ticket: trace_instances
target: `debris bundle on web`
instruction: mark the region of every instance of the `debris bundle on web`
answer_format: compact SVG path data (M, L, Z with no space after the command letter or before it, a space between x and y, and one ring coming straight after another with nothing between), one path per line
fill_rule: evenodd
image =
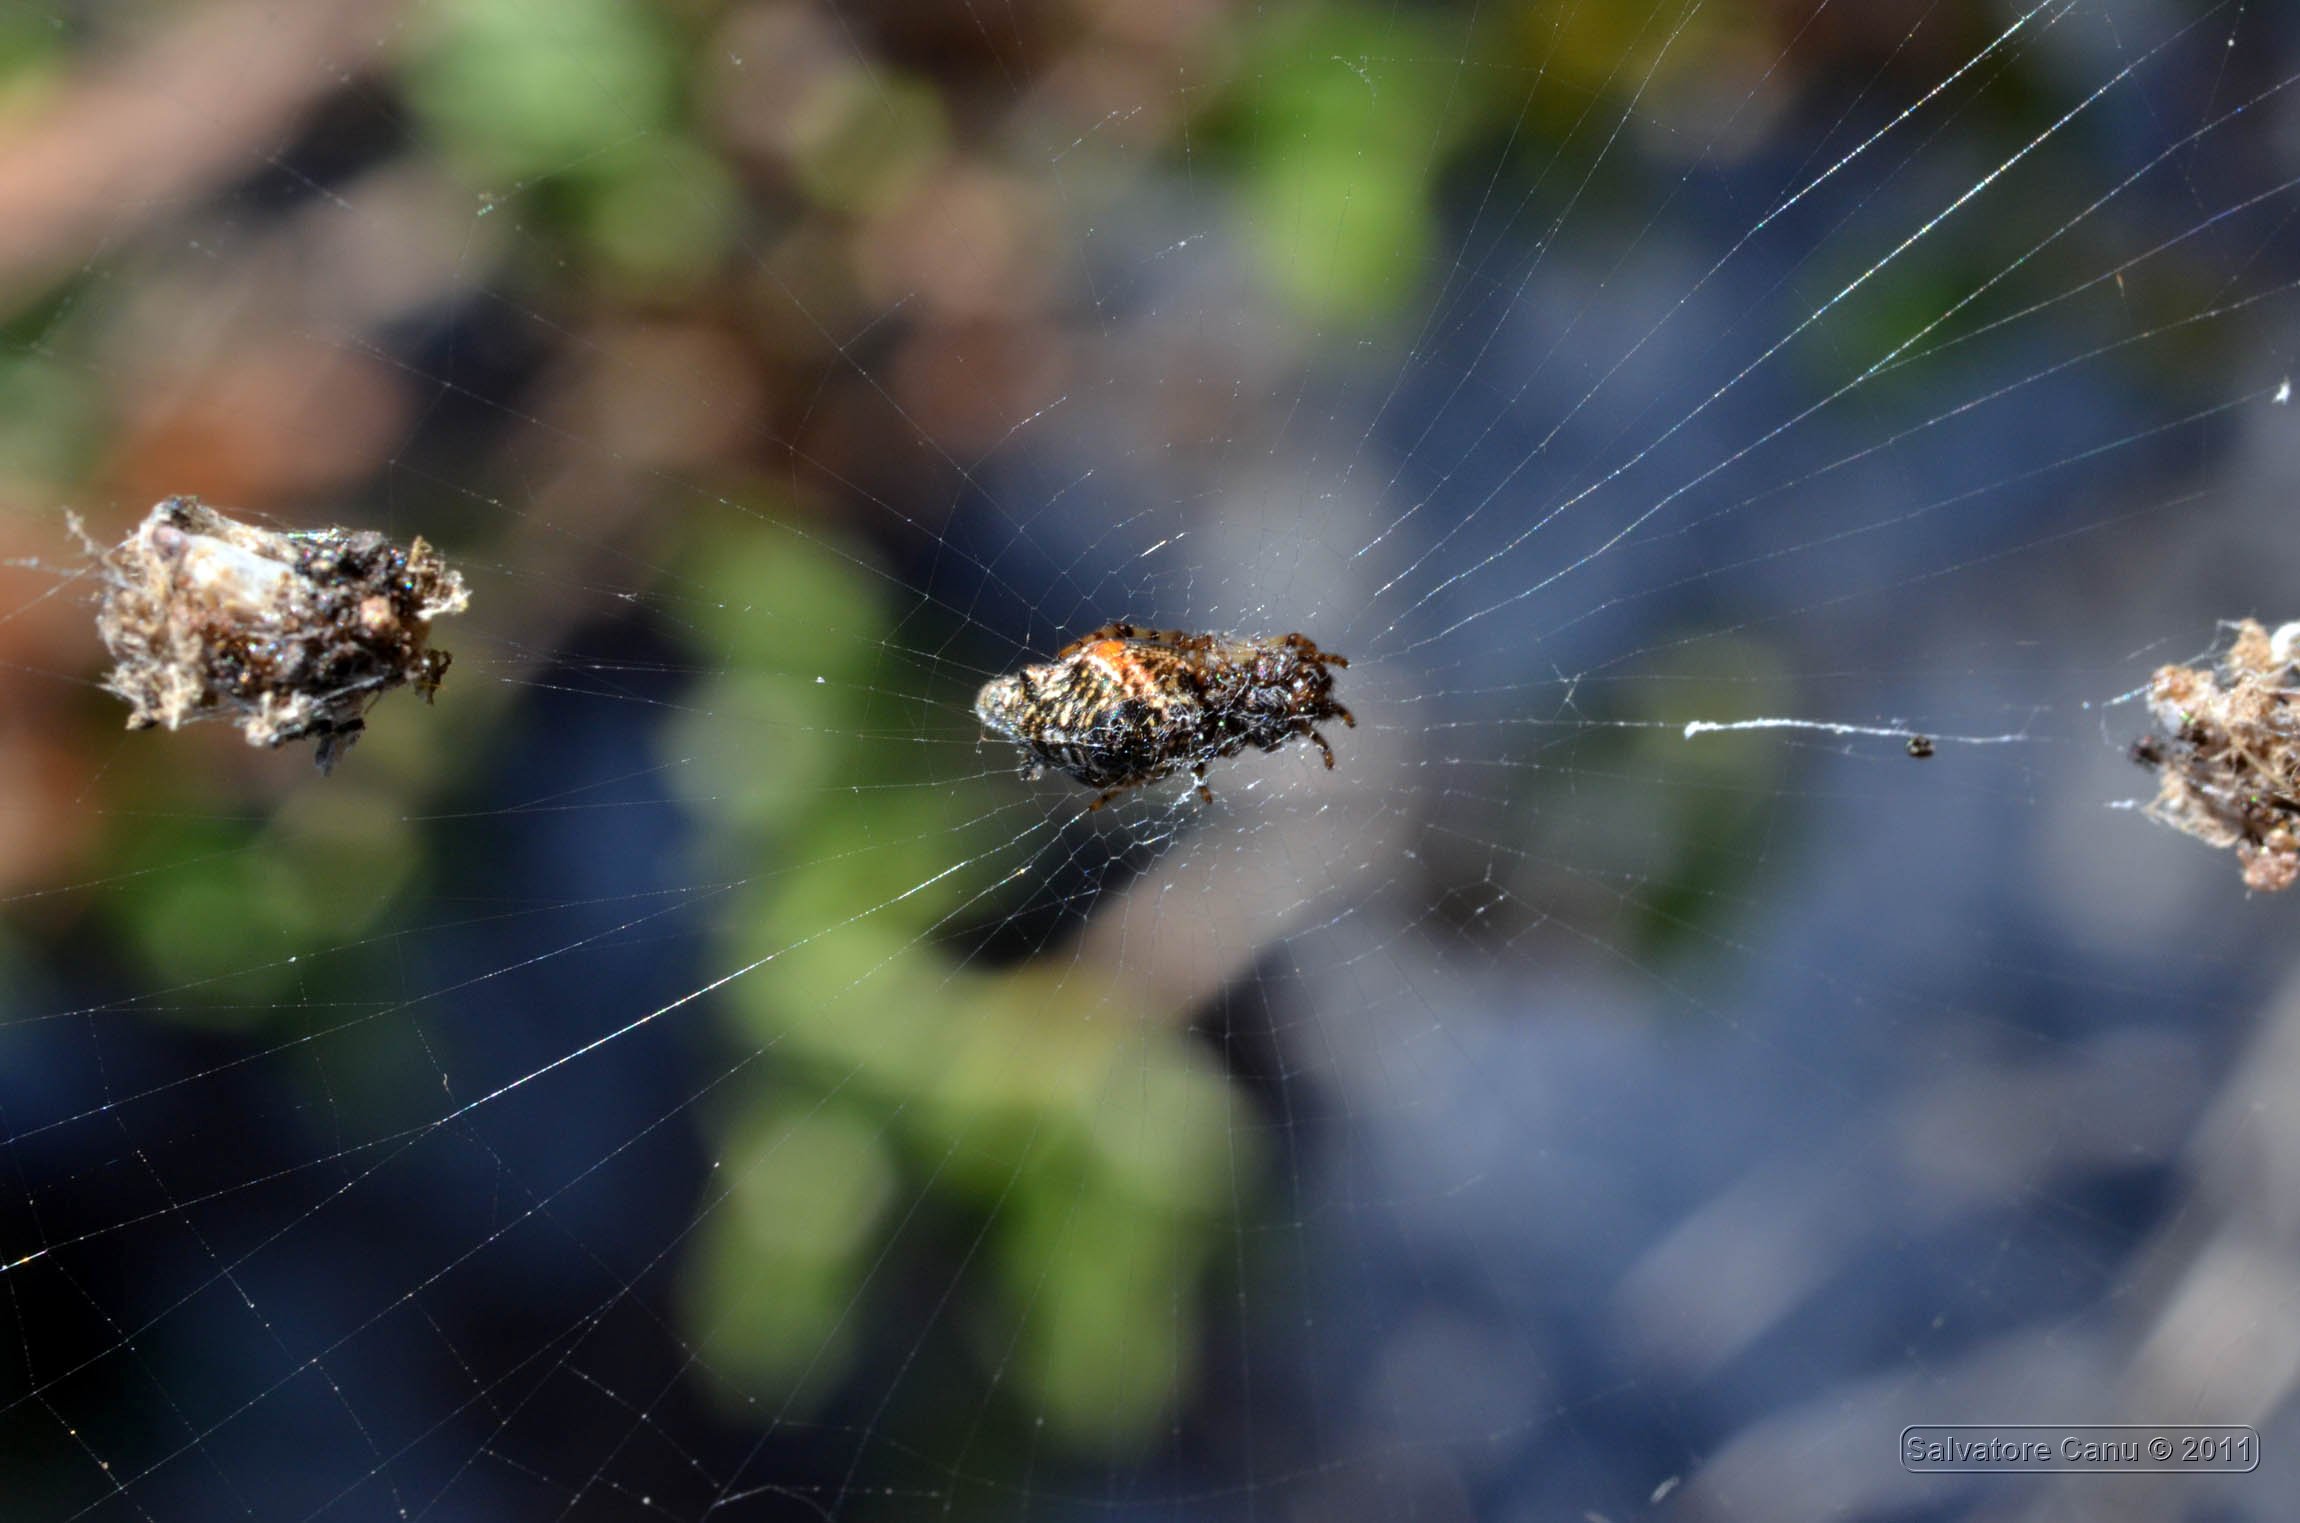
M2216 847L2235 849L2247 887L2264 892L2282 891L2300 879L2300 686L2294 667L2300 660L2300 623L2285 624L2272 634L2250 619L2237 626L2235 639L2216 669L2167 665L2156 672L2148 691L2148 703L2161 731L2135 744L2134 758L2158 772L2160 789L2147 810L2155 818Z
M306 738L317 740L316 762L326 772L363 730L365 712L383 692L410 684L429 697L449 665L449 653L429 648L430 622L468 607L465 583L421 537L402 547L376 532L333 529L281 534L238 522L185 496L160 501L130 536L103 556L106 587L97 630L117 664L104 684L131 704L130 730L223 718L235 723L252 746L275 747Z

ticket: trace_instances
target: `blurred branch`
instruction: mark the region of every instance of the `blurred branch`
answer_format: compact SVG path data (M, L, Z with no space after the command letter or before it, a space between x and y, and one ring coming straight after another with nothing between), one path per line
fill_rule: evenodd
M233 0L196 11L64 88L48 108L0 128L0 223L11 230L0 246L0 301L13 305L58 276L175 209L173 204L266 162L309 111L376 63L400 0L302 0L288 7L257 0Z

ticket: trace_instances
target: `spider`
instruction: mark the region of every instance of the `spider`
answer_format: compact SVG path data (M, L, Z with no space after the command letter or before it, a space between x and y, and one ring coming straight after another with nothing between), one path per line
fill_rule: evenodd
M1035 780L1051 767L1100 792L1090 810L1099 810L1124 791L1188 769L1200 800L1213 801L1205 780L1208 763L1255 746L1272 752L1299 735L1316 744L1328 769L1335 767L1334 753L1315 725L1337 717L1354 728L1352 713L1331 697L1332 668L1349 665L1300 633L1259 637L1149 630L1121 622L1106 624L1061 649L1049 664L1034 664L982 686L974 710L987 729L1025 749L1024 780Z

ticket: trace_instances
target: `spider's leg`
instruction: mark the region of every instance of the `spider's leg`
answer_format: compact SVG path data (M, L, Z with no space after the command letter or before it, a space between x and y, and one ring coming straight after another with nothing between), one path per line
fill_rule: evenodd
M1192 774L1197 783L1196 792L1202 803L1211 805L1214 799L1210 789L1205 783L1206 765L1201 763L1192 767Z
M1354 715L1345 707L1338 704L1333 704L1329 702L1332 716L1341 718L1348 727L1354 728L1357 724Z
M1123 791L1122 787L1105 790L1088 808L1086 812L1091 813L1100 811Z
M1336 764L1334 752L1323 736L1316 729L1312 728L1307 731L1308 736L1319 749L1323 757L1324 765L1327 770L1333 770Z
M1297 632L1286 636L1280 643L1295 652L1305 662L1317 664L1328 664L1346 668L1349 664L1348 658L1323 652L1314 640Z

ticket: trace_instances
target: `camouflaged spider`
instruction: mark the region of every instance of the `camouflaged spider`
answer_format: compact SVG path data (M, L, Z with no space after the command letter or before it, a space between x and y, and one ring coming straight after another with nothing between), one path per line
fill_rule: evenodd
M1120 622L1104 625L1061 649L1049 663L1031 665L982 686L974 710L987 729L1025 749L1024 778L1033 780L1050 767L1102 792L1090 809L1100 809L1124 791L1188 769L1204 802L1213 800L1204 780L1208 763L1254 746L1272 752L1299 735L1317 745L1329 770L1335 754L1315 725L1337 717L1354 728L1352 713L1331 697L1332 667L1348 667L1346 658L1324 652L1307 636L1250 637L1151 630Z

